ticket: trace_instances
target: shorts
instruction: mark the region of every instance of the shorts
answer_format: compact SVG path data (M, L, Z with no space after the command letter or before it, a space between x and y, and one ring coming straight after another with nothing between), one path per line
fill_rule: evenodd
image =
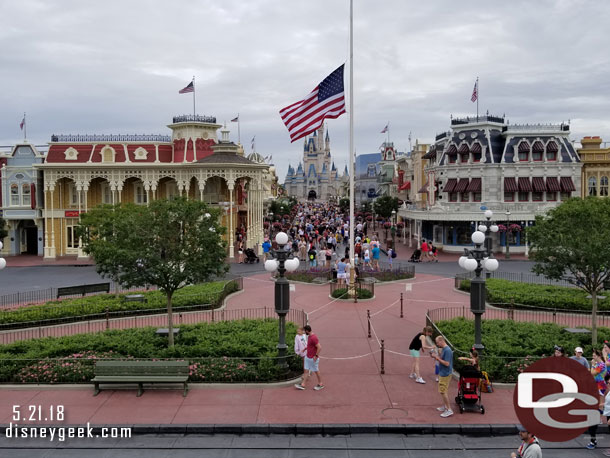
M312 358L305 357L304 364L304 369L307 371L313 372L317 372L320 370L318 369L319 363L319 359L315 360Z
M449 376L439 376L438 389L439 394L444 394L448 393L449 384L452 376L448 375Z
M337 276L337 278L341 279L345 279L347 278L347 274L345 273L338 273Z
M412 357L419 358L420 356L420 351L418 350L410 349L410 354Z
M243 254L243 252L244 251L240 250L239 249L238 254Z
M326 260L329 261L331 260L331 256L327 255L326 256Z

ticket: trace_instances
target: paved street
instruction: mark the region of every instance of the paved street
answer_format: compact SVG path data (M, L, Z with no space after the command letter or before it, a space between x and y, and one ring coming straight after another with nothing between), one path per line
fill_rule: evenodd
M485 437L475 437L452 435L389 435L312 436L274 435L270 436L198 435L169 435L140 435L125 439L82 439L52 443L39 439L12 439L0 438L0 456L14 458L64 458L73 457L160 458L164 457L199 458L353 458L506 458L519 446L519 438L515 436ZM605 446L610 445L610 438L600 435L600 448L592 451L583 448L586 442L583 437L566 443L543 444L543 457L564 458L583 458L602 457Z

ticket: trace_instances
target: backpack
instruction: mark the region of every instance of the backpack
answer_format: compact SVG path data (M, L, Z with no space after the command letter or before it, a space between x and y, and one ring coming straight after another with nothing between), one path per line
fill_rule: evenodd
M391 258L392 256L392 258L396 258L397 256L396 251L392 250Z
M481 384L480 389L481 387L481 392L489 393L493 393L493 386L486 371L481 371L482 378L481 379Z

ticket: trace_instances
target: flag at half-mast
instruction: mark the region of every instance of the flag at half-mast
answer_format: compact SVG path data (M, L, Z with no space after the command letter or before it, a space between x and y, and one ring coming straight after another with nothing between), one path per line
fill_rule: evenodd
M380 133L387 133L389 129L389 124L387 124L382 130Z
M475 83L471 98L471 102L475 102L477 100L478 96L478 79Z
M179 94L191 93L195 91L194 82L195 81L191 81L187 86L180 90L179 89Z
M345 112L344 81L344 65L341 65L321 82L306 98L290 105L280 110L280 115L289 132L290 137L292 142L304 137L319 128L325 119L335 119Z

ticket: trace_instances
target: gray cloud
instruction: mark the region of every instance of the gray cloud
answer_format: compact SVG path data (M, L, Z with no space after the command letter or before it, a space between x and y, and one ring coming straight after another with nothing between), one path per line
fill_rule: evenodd
M301 98L348 57L348 1L225 0L222 4L210 1L111 0L102 2L24 0L0 3L0 16L5 19L0 30L0 144L10 144L21 139L18 125L24 110L28 113L28 137L36 143L45 143L52 133L164 133L172 115L192 112L192 96L177 93L195 74L198 112L217 116L219 121L228 121L240 112L242 141L249 149L250 138L256 134L258 152L272 154L282 180L289 162L295 165L300 160L302 141L291 144L277 110ZM392 139L402 151L408 147L408 134L425 142L449 127L449 116L473 114L477 106L469 101L475 78L480 76L480 111L507 115L511 122L558 122L570 120L574 140L584 135L600 135L610 141L609 34L605 33L610 16L606 3L591 0L484 2L390 0L374 3L356 0L354 40L355 144L358 153L375 152L385 136L379 133L389 120ZM328 121L335 162L341 170L347 161L348 117ZM232 137L238 136L234 123Z

